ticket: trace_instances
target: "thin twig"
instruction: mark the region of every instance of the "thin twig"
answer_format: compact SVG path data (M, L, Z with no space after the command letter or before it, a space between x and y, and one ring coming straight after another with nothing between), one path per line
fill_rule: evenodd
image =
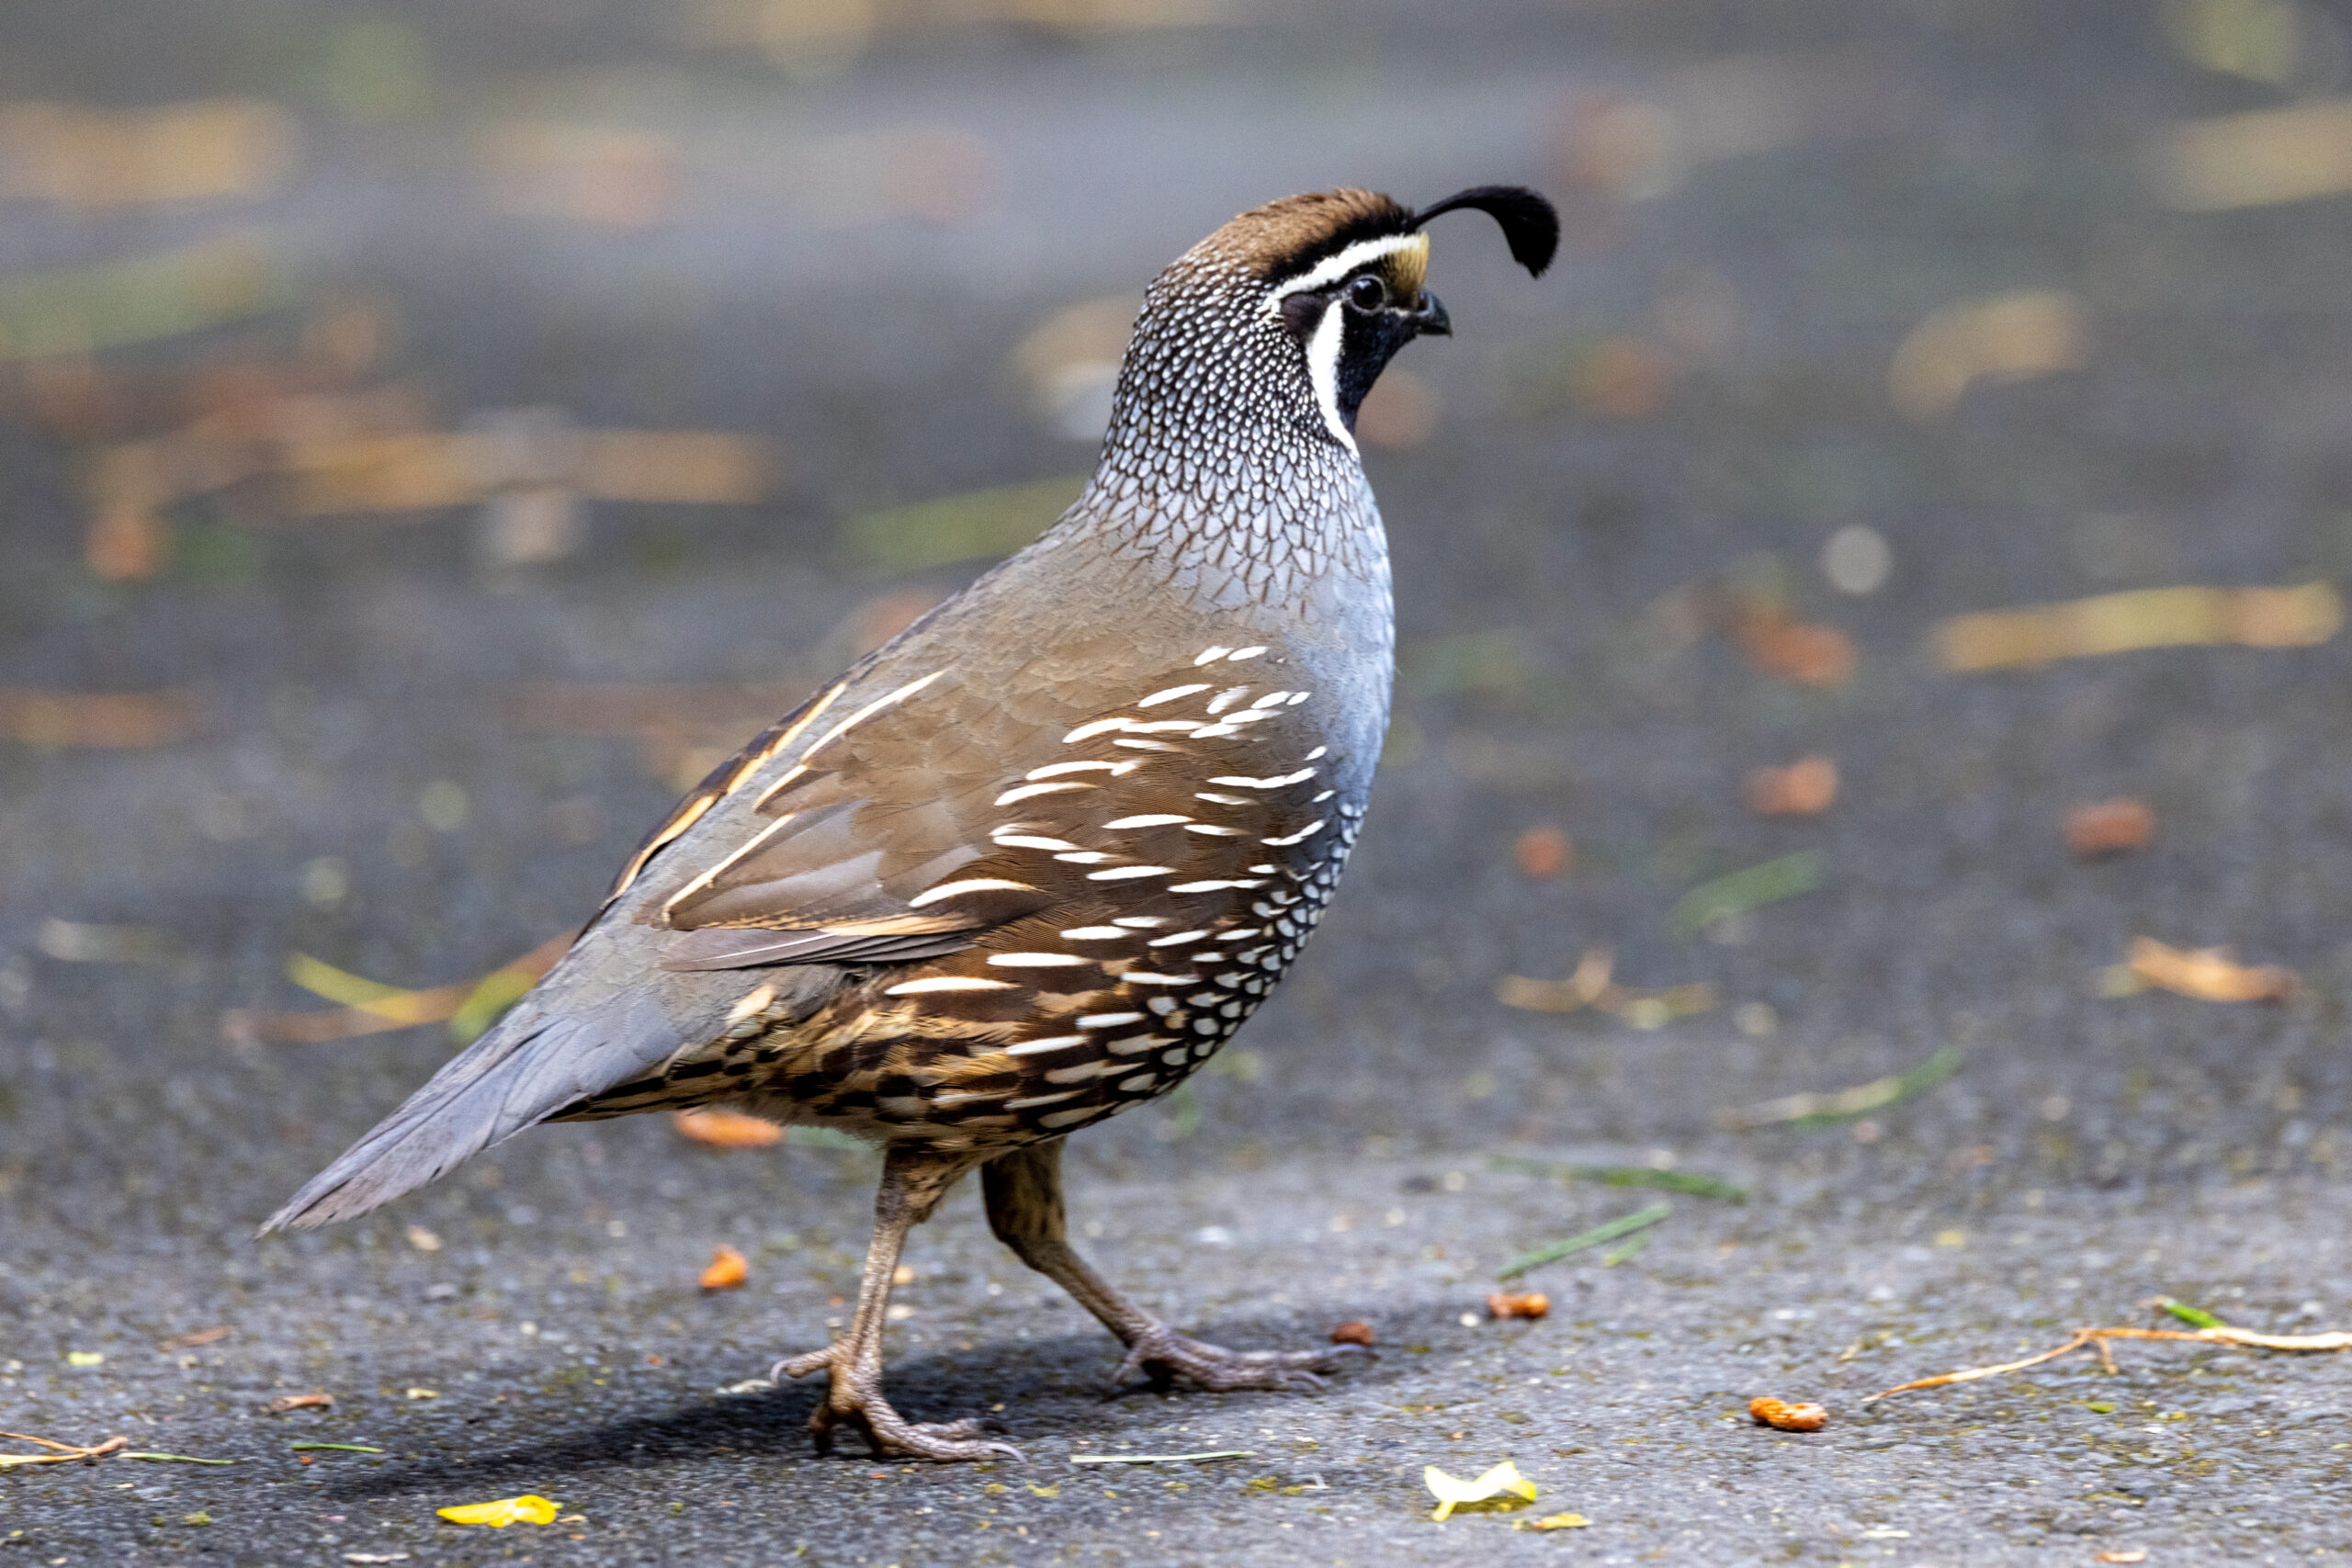
M57 1451L43 1455L0 1454L0 1469L28 1465L63 1463L76 1461L96 1459L127 1447L128 1437L118 1435L98 1445L78 1446L62 1443L31 1435L0 1432L0 1438L31 1442Z
M2304 1336L2275 1336L2227 1325L2219 1325L2191 1331L2124 1327L2084 1327L2075 1329L2068 1340L2056 1348L2018 1361L1946 1373L1905 1383L1866 1397L1861 1404L1871 1404L1897 1393L1947 1385L2021 1371L2056 1359L2087 1345L2096 1348L2109 1374L2116 1371L2109 1342L2119 1339L2228 1344L2290 1352L2328 1352L2352 1349L2352 1332L2333 1332Z

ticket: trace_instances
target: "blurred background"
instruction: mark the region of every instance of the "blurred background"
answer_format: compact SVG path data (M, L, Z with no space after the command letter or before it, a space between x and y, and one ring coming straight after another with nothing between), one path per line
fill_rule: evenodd
M1528 182L1562 207L1563 257L1532 284L1474 218L1440 226L1432 265L1458 335L1412 348L1365 408L1363 436L1395 545L1402 641L1398 714L1359 863L1314 949L1265 1016L1190 1089L1084 1140L1105 1180L1338 1154L1384 1162L1509 1146L1799 1180L1812 1215L1973 1213L2065 1190L2164 1194L2336 1173L2346 1151L2352 726L2337 582L2352 564L2352 28L2322 0L1497 0L1470 6L1295 0L12 0L0 28L0 1195L27 1240L0 1263L0 1298L105 1316L85 1255L140 1236L182 1268L240 1269L246 1228L519 993L675 793L832 671L1037 532L1079 488L1143 282L1232 212L1296 190L1359 183L1420 203L1475 182ZM500 1191L459 1182L309 1247L390 1247L412 1222L525 1251L647 1204L686 1264L725 1224L711 1169L781 1205L820 1188L851 1236L864 1200L816 1152L724 1168L658 1119L520 1142Z

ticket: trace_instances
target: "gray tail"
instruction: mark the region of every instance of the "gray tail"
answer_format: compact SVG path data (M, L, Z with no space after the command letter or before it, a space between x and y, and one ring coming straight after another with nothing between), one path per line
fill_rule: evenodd
M655 1009L650 1016L603 1020L598 1026L539 1010L527 999L481 1041L445 1065L424 1086L312 1179L262 1225L261 1234L282 1228L307 1228L357 1216L441 1176L470 1156L631 1075L647 1057L658 1063L674 1048L674 1036Z

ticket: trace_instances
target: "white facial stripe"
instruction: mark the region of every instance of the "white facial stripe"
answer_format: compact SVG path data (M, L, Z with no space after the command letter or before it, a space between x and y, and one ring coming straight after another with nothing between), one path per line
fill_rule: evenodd
M1343 421L1337 401L1337 372L1340 356L1343 351L1345 324L1341 309L1335 304L1326 309L1306 345L1307 367L1317 403L1332 435L1352 454L1361 456L1355 441Z
M1314 291L1342 277L1369 262L1426 243L1425 235L1418 232L1375 238L1353 243L1317 265L1313 270L1281 286L1269 296L1269 307L1278 309L1282 300L1295 293Z

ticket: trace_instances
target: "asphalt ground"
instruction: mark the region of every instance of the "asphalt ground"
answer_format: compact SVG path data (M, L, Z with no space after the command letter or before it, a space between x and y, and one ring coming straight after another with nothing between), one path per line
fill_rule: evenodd
M2352 568L2352 290L2342 197L2199 213L2168 209L2145 171L2168 126L2333 91L2320 46L2285 89L2197 66L2142 7L1604 6L1447 16L1332 7L1168 32L1071 35L977 26L889 35L818 80L703 47L625 9L401 8L431 92L371 118L316 84L333 17L225 1L207 7L25 8L0 21L6 93L142 104L228 92L283 96L303 127L298 175L252 203L88 213L10 202L7 271L82 266L234 230L266 236L288 298L252 320L99 356L128 385L291 348L334 299L366 297L400 322L372 378L421 389L444 430L483 410L559 406L584 425L753 433L774 443L780 477L756 506L590 505L582 547L550 565L488 568L470 512L292 523L230 495L175 502L161 574L107 581L83 564L91 436L11 408L0 435L0 684L45 692L197 692L199 732L141 749L0 743L0 1427L233 1464L108 1459L0 1474L0 1563L706 1563L1806 1562L1885 1564L2279 1562L2351 1550L2352 1360L2162 1343L1864 1405L1878 1388L2057 1345L2075 1325L2159 1325L2158 1294L2278 1334L2352 1327L2345 1184L2352 739L2346 638L2295 649L2175 648L1960 676L1928 651L1940 618L2139 586L2301 584ZM1317 1395L1102 1394L1112 1342L989 1238L970 1191L917 1234L890 1342L892 1398L919 1420L996 1413L1029 1456L1020 1467L917 1468L808 1452L808 1388L741 1388L844 1315L871 1203L872 1156L817 1146L714 1152L650 1118L534 1133L362 1223L255 1243L257 1220L448 1055L438 1025L308 1046L231 1037L226 1011L322 1008L283 977L292 953L405 987L476 976L575 923L673 789L677 751L534 719L535 683L786 686L820 678L889 597L946 592L974 564L894 574L857 561L845 521L881 507L1078 471L1088 453L1038 417L1007 357L1054 310L1125 290L1238 206L1347 179L1415 197L1518 178L1561 196L1570 241L1555 277L1531 287L1472 222L1441 233L1433 269L1459 335L1408 355L1434 417L1370 461L1394 536L1405 660L1397 727L1355 869L1293 979L1193 1091L1089 1134L1070 1150L1073 1221L1103 1269L1188 1331L1240 1348L1300 1347L1363 1319L1379 1354ZM469 164L485 117L517 104L674 137L694 177L673 217L626 231L495 210ZM1939 308L2020 288L2065 292L2078 363L1905 418L1887 390L1897 345ZM940 219L819 220L760 158L900 126L950 127L984 151L970 203ZM2102 993L2135 934L2297 971L2283 1005ZM1557 977L1603 944L1625 987L1713 986L1715 1005L1675 1019L1501 1007L1500 976ZM1761 670L1718 625L1735 589L1851 639L1851 679L1811 686ZM1482 1304L1507 1258L1666 1199L1646 1247L1589 1250L1528 1272L1550 1316L1494 1323ZM1724 1110L1875 1082L1954 1049L1961 1069L1928 1092L1851 1117L1727 1130ZM1713 876L1812 851L1820 886L1688 936L1676 902ZM1469 1476L1509 1457L1541 1490L1530 1509L1430 1522L1422 1465ZM2147 851L2083 864L2058 835L2069 806L2124 793L2156 809ZM1741 801L1752 767L1834 756L1839 798L1817 817L1758 818ZM1698 1172L1745 1189L1745 1201L1530 1175L1514 1158ZM1815 563L1850 524L1891 547L1883 586L1840 593ZM564 1522L495 1531L441 1523L437 1508L525 1493L559 1500ZM1743 1414L1756 1393L1826 1404L1824 1431L1773 1433ZM1513 843L1548 824L1577 846L1563 875L1527 876ZM1690 129L1762 79L1747 141ZM722 1242L745 1253L748 1284L706 1294L695 1280ZM1110 1468L1070 1457L1227 1450L1238 1459ZM1767 51L1763 77L1688 73Z

